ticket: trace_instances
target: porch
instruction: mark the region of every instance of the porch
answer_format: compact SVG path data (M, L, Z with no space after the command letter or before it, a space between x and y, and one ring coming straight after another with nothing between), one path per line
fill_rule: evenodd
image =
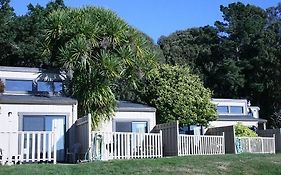
M51 162L56 164L57 158L57 149L55 132L49 131L20 131L16 132L0 132L0 140L2 140L0 143L0 165L7 165L27 163L44 162Z

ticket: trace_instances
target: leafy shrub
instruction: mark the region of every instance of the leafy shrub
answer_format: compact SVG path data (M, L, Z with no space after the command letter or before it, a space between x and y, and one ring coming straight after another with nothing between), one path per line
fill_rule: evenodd
M254 131L250 129L246 126L239 122L235 125L235 135L239 137L257 137L257 135Z
M210 90L204 87L202 82L198 76L191 73L188 67L184 67L167 65L160 65L156 68L151 70L151 71L145 78L142 100L157 109L157 123L163 123L170 122L178 120L180 124L184 124L189 125L194 124L198 124L206 126L208 125L209 121L213 121L217 119L217 115L214 104L211 103L211 96L212 94Z
M0 78L0 93L3 93L5 88L4 84Z

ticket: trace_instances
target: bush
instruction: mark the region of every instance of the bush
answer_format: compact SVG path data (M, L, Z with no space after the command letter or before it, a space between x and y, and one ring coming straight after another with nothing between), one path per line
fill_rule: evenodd
M206 126L208 125L209 121L213 121L217 119L217 114L214 106L211 102L211 91L203 86L203 84L199 77L191 73L187 67L174 66L166 65L159 65L159 67L151 70L151 71L145 79L143 94L142 99L143 101L157 109L157 123L163 123L170 122L178 120L180 124L190 125L194 124L198 124Z
M252 130L250 129L246 126L239 122L235 125L235 135L239 137L257 137L257 133L256 133Z

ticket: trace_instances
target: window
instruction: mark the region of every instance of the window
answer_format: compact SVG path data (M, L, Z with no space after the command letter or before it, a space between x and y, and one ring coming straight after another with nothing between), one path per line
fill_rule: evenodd
M243 114L244 110L243 112L243 107L241 106L230 106L230 113L233 114Z
M147 122L132 122L132 132L141 133L146 133L147 131Z
M37 84L39 93L40 92L62 92L62 82L42 82L38 81Z
M131 122L116 122L116 130L115 128L116 132L131 132L132 130L131 126Z
M39 116L33 117L29 116L25 116L24 118L23 116L23 131L42 131L46 130L44 128L44 117Z
M229 113L228 106L217 106L217 112L220 114L224 114Z
M32 89L33 81L31 80L16 80L6 79L5 83L6 91L32 91Z
M146 133L147 131L147 122L121 122L117 121L116 123L115 121L115 127L116 127L115 131L118 132L131 132L142 133Z
M62 92L63 88L63 86L62 82L54 82L55 91L53 92Z

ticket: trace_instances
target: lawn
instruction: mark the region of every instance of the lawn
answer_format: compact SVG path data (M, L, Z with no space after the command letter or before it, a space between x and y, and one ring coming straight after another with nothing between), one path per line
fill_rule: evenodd
M70 174L76 175L93 174L116 175L120 174L125 175L137 175L141 174L150 175L166 175L177 174L175 175L186 174L208 174L212 175L219 174L235 175L242 174L262 174L271 175L281 174L281 154L272 155L252 154L243 154L239 155L206 156L198 156L176 157L156 159L130 160L125 160L102 162L98 162L78 164L74 165L60 164L55 165L51 164L34 164L10 166L0 166L0 175L16 174L23 175L59 174L57 175Z

